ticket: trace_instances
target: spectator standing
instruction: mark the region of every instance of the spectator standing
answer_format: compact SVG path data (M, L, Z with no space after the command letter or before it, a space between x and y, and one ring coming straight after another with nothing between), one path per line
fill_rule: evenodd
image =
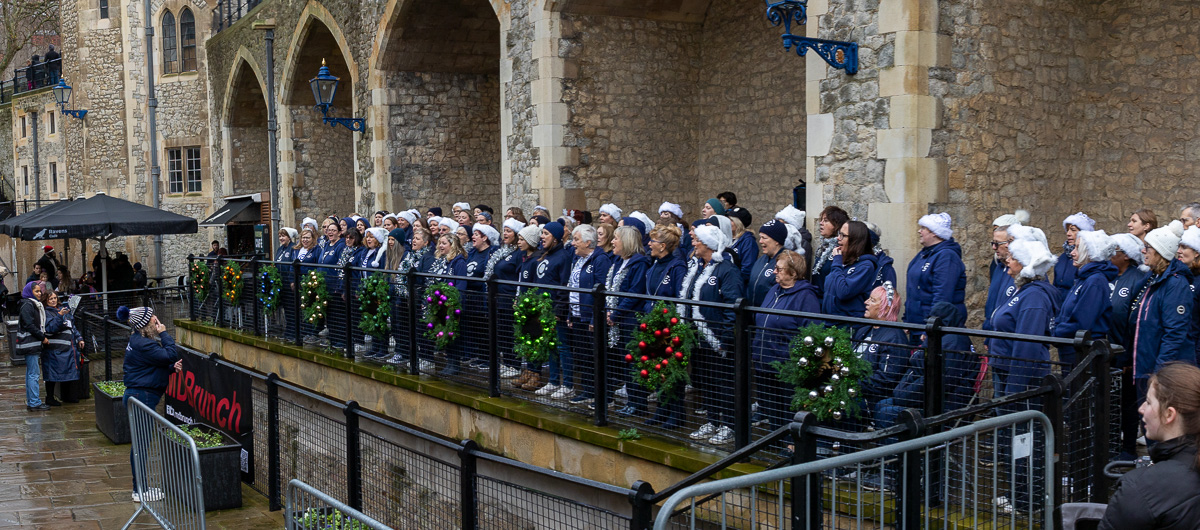
M950 215L943 213L925 215L918 220L918 236L922 248L910 262L907 271L907 297L905 308L904 322L920 324L924 323L933 305L939 302L952 303L966 315L965 292L966 279L961 247L953 238ZM915 342L921 337L911 337Z
M47 79L47 84L52 85L57 84L59 78L61 74L61 56L53 45L49 45L48 50L44 57L46 65Z

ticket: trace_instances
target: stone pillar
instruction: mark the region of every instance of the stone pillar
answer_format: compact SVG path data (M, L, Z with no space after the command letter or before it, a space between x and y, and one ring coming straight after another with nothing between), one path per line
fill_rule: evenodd
M860 43L860 72L852 77L829 67L812 51L807 56L808 161L807 166L809 217L815 225L818 212L827 204L836 204L860 219L865 217L883 228L883 244L895 260L902 287L905 268L920 247L915 234L917 220L928 212L929 204L947 200L947 170L945 158L931 156L932 132L941 126L942 101L929 90L929 69L948 64L949 37L937 34L938 0L879 0L878 11L847 11L844 5L823 0L809 1L807 36Z
M578 148L565 146L564 137L569 118L569 108L563 101L563 80L574 75L566 60L559 55L559 43L563 33L561 13L556 10L534 9L529 15L534 18L534 35L532 51L532 58L536 63L531 90L531 102L537 117L537 124L532 129L532 146L540 151L539 164L532 169L532 183L541 203L554 215L568 205L568 192L562 185L560 167L578 165ZM579 200L572 200L574 207L585 207Z

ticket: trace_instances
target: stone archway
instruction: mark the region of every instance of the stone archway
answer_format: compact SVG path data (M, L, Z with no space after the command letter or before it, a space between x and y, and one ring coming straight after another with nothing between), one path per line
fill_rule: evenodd
M319 4L310 2L293 37L280 84L280 105L281 195L286 199L288 189L291 194L291 220L284 206L285 221L293 221L307 216L317 218L330 214L347 215L355 210L358 186L355 175L356 134L341 126L332 127L323 123L321 113L313 108L315 102L308 82L324 63L341 82L334 100L331 117L357 117L356 91L357 69L348 53L344 35L336 26L330 27L332 19Z
M238 61L230 80L222 121L223 127L223 138L226 167L226 181L223 188L230 195L236 195L262 192L266 197L269 189L267 110L263 84L256 70L244 57Z
M500 72L500 24L493 6L486 0L401 0L394 8L377 54L374 76L383 94L383 103L375 120L384 124L385 134L375 134L383 155L375 161L384 168L382 183L390 192L391 202L380 206L392 210L412 206L421 208L464 201L501 207Z

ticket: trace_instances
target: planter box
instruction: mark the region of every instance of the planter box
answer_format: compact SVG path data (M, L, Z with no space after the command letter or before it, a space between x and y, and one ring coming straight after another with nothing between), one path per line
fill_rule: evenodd
M61 391L63 400L69 401L73 400L78 401L84 400L90 397L90 360L86 360L80 368L80 376L77 380L64 383Z
M210 426L198 423L193 425L220 434L223 442L220 447L198 448L200 463L205 512L242 507L241 470L241 458L242 446L223 432Z
M113 397L106 394L94 383L92 385L95 397L95 406L96 424L99 430L109 438L114 444L130 444L130 430L127 411L122 396Z

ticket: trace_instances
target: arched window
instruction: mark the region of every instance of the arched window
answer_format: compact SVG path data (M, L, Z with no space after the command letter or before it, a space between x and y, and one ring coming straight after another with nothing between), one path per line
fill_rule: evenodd
M180 30L182 72L196 71L196 31L194 15L190 9L184 8L179 18Z
M162 44L164 61L163 74L170 74L178 72L177 51L177 31L175 17L168 9L162 17Z

